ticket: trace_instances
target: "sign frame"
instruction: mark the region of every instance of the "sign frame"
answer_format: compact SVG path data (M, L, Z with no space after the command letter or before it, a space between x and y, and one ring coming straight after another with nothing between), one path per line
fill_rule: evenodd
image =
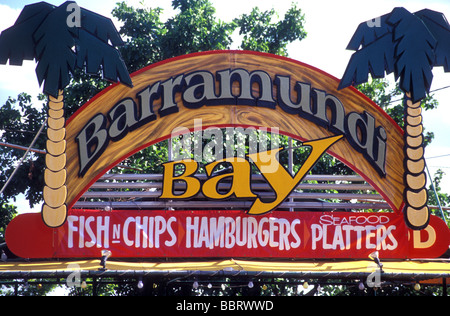
M64 197L66 212L43 212L41 222L36 221L36 214L18 216L8 227L7 239L13 250L28 258L94 257L100 248L110 248L110 244L90 244L74 252L65 251L74 242L67 241L67 233L76 231L73 225L74 214L94 212L96 217L105 219L99 231L106 230L108 213L72 209L77 200L101 177L120 162L147 147L170 138L175 130L182 126L185 130L196 131L196 121L202 120L202 130L214 127L270 128L312 147L319 141L330 140L315 157L311 163L307 160L299 181L325 151L340 160L360 175L380 193L394 212L387 215L358 213L338 214L344 218L354 216L382 219L389 218L396 223L395 228L387 229L372 225L378 233L366 233L378 235L376 249L388 239L394 242L392 231L399 230L402 251L382 254L387 258L401 258L439 256L449 243L450 229L439 219L432 217L431 226L421 231L414 231L408 228L403 216L405 184L404 147L404 132L380 107L354 88L338 90L339 80L323 71L295 60L270 54L245 51L212 51L181 56L148 66L132 75L134 87L115 84L104 90L79 109L67 122L65 129L65 186L52 192L58 200ZM269 221L276 217L293 217L292 223L303 226L302 239L309 240L314 231L305 229L320 213L276 211L276 204L266 211L256 211L245 214L247 221ZM354 253L325 251L315 256L313 251L287 254L272 252L251 253L251 256L287 258L367 258L369 249ZM165 251L145 253L130 251L123 247L115 251L115 257L187 257L196 256L242 257L232 252L206 254L185 252L181 254ZM163 212L156 211L115 211L111 213L120 218L128 218L112 227L113 234L119 234L119 227L129 221L129 214L135 214L135 218ZM36 240L18 238L19 227L30 233L39 231L43 234ZM212 218L220 211L190 211ZM184 212L175 210L169 220L177 221ZM350 237L351 231L348 224L333 226L346 230L345 236ZM260 153L246 155L256 164ZM339 241L339 245L349 250L352 243ZM284 245L300 245L301 237ZM214 188L209 190L207 195L218 195ZM245 211L233 211L239 218ZM83 248L93 248L93 252L82 252ZM269 156L277 160L275 150ZM283 186L281 176L276 185ZM224 227L218 234L227 234ZM360 233L368 227L355 229ZM52 219L61 225L51 225ZM147 229L151 220L147 216Z
M435 258L441 256L448 248L450 241L450 232L444 222L436 216L431 217L430 226L421 231L413 231L407 227L401 215L390 213L304 212L295 212L275 211L265 215L253 216L239 210L227 211L210 210L196 211L133 211L115 210L110 212L89 210L72 210L68 220L62 227L55 229L48 228L40 219L38 214L19 215L7 228L7 240L9 248L17 255L31 259L48 258L97 258L103 249L110 250L114 258L256 258L301 259L367 259L368 255L378 250L382 259ZM27 227L26 232L21 229Z

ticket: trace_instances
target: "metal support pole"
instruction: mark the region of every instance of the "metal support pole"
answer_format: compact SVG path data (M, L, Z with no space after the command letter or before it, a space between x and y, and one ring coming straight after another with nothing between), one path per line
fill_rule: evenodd
M447 219L443 211L443 210L439 197L435 188L434 182L431 175L430 171L429 171L427 163L425 161L425 166L430 179L431 186L435 195L438 205L439 208L441 213L442 218L447 225Z
M13 144L6 143L2 142L0 142L0 146L3 146L7 147L21 150L25 151L30 150L28 151L34 152L40 154L46 154L46 152L45 150L41 150L32 148L28 148L26 147Z
M288 146L289 146L288 153L288 168L291 175L294 176L293 163L294 159L293 154L293 141L291 137L288 138L289 141ZM294 208L291 207L289 210L290 212L294 212ZM289 202L294 202L294 199L290 197Z
M168 161L172 161L173 159L173 143L172 138L169 138L168 141Z

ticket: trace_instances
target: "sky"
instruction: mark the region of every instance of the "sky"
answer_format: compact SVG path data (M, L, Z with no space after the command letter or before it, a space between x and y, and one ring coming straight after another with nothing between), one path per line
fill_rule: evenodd
M450 18L450 0L444 0L340 0L210 0L214 5L217 11L216 16L223 21L228 22L242 14L251 12L252 8L257 6L262 10L276 9L281 19L293 3L297 3L297 7L302 9L306 19L305 27L308 34L306 39L290 44L288 48L289 57L311 65L331 74L336 77L341 78L353 52L346 50L347 45L359 24L390 12L396 7L404 7L411 12L415 12L425 8L441 12ZM439 168L448 174L441 185L445 192L450 193L450 136L450 125L448 121L450 117L450 106L446 106L450 101L450 89L445 89L433 94L440 104L438 109L424 113L425 130L435 132L435 141L427 148L426 155L428 165L432 174ZM34 96L41 92L35 73L35 62L25 62L23 67L4 66L0 64L0 107L7 100L8 96L15 96L24 91ZM13 25L23 7L39 0L0 0L0 31ZM79 6L109 17L118 0L77 0ZM172 0L126 0L128 4L137 7L162 7L164 11L164 18L170 18L174 13L171 4ZM445 73L439 68L435 68L431 91L450 86L450 73ZM47 2L57 5L61 5L64 1L47 0ZM28 205L21 201L19 206L24 208ZM438 156L446 156L439 158L433 158Z

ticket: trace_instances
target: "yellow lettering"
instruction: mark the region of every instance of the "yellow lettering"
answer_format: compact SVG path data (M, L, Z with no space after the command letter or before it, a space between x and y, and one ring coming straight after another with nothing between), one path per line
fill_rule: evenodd
M160 197L162 199L188 199L194 197L200 191L201 185L200 181L194 176L198 169L198 163L193 160L182 160L184 161L171 162L163 164L164 170L163 191ZM186 189L184 193L175 195L175 182L184 182L186 185ZM178 165L183 165L185 170L182 175L176 176L175 173L175 167Z
M422 240L421 235L421 231L413 231L413 240L414 248L419 249L424 249L429 248L435 244L436 240L436 233L435 229L431 226L429 226L424 229L427 233L429 238L425 241Z
M256 195L251 191L251 166L250 162L242 158L228 158L208 164L205 168L208 178L203 184L195 176L199 166L197 162L193 160L186 160L167 163L163 164L164 172L163 185L161 199L187 199L192 198L198 194L201 189L205 197L215 200L220 200L232 197L241 198L256 198L249 211L250 215L259 215L267 213L277 208L289 195L298 185L325 152L334 144L344 137L342 135L303 143L303 146L307 146L311 147L311 152L303 165L294 177L279 163L278 154L283 148L247 155L256 166L272 188L277 196L273 202L264 202ZM220 165L225 163L231 164L232 168L232 172L222 174L214 175L213 171ZM222 180L231 178L231 188L225 193L219 189ZM181 189L175 190L175 185L180 182L185 184L186 188L180 193ZM176 166L184 166L184 171L179 175L176 174Z
M208 177L211 177L214 170L217 166L225 162L232 164L233 172L212 177L205 182L202 188L203 193L206 197L217 200L224 199L234 196L237 198L250 198L257 197L251 190L250 184L251 182L251 165L246 159L240 158L229 158L211 163L205 166ZM231 188L227 193L221 194L218 190L220 181L227 178L231 178Z
M267 213L278 207L289 195L297 186L325 152L336 142L343 138L343 134L339 136L327 138L303 143L303 146L310 146L312 149L309 156L303 165L294 177L280 164L277 158L277 154L282 150L282 148L262 153L250 154L248 156L258 168L275 192L276 194L276 198L273 202L267 203L262 202L259 198L255 201L249 211L249 214L254 215L259 215ZM271 166L268 168L268 161L270 161ZM275 161L279 166L274 166ZM267 156L269 156L270 160L267 160Z

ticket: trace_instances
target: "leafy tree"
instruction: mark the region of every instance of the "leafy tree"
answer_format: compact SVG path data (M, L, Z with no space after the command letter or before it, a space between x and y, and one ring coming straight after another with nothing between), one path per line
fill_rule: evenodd
M294 4L285 15L284 19L274 23L277 13L273 10L261 12L258 8L254 8L250 14L245 14L229 22L220 21L215 16L216 11L209 0L174 0L171 5L179 13L165 22L160 21L163 9L159 8L136 9L122 2L113 10L113 15L123 23L120 33L126 38L126 44L121 50L122 55L126 61L130 71L135 71L155 62L173 57L195 52L229 49L233 41L232 34L237 28L243 37L240 47L244 49L272 53L287 56L286 48L289 43L307 37L304 28L304 15Z
M35 136L35 132L39 130L46 118L45 109L33 106L31 96L25 93L21 93L16 100L10 97L6 102L4 106L0 108L0 129L1 133L0 140L2 142L28 147L31 143ZM18 170L16 175L5 189L2 199L3 202L13 199L20 194L24 194L32 207L42 201L42 195L45 161L45 156L30 153L27 158ZM10 147L0 146L0 187L3 187L16 166L16 162L25 154L22 150L9 148ZM46 135L45 130L38 139L34 147L41 150L45 149ZM43 98L41 95L40 99L42 102Z
M122 55L126 61L130 71L135 71L156 62L173 57L195 52L213 50L221 50L229 48L232 42L231 35L235 27L234 23L226 23L218 20L215 16L215 9L209 0L173 0L172 5L179 13L165 22L161 21L162 8L141 8L137 9L122 2L113 10L113 15L123 23L120 33L126 40L126 44L121 50Z
M305 17L295 4L287 11L283 20L273 23L276 13L273 9L269 11L261 12L258 8L254 8L249 15L245 14L239 18L234 20L235 24L240 28L240 35L244 35L241 48L245 50L252 50L270 53L285 56L289 55L286 49L287 44L296 40L302 40L308 35L302 26L305 21Z
M5 232L6 228L9 223L17 213L17 209L15 206L8 204L4 203L4 201L1 201L0 204L0 244L5 242ZM0 254L3 249L2 250L0 246Z

